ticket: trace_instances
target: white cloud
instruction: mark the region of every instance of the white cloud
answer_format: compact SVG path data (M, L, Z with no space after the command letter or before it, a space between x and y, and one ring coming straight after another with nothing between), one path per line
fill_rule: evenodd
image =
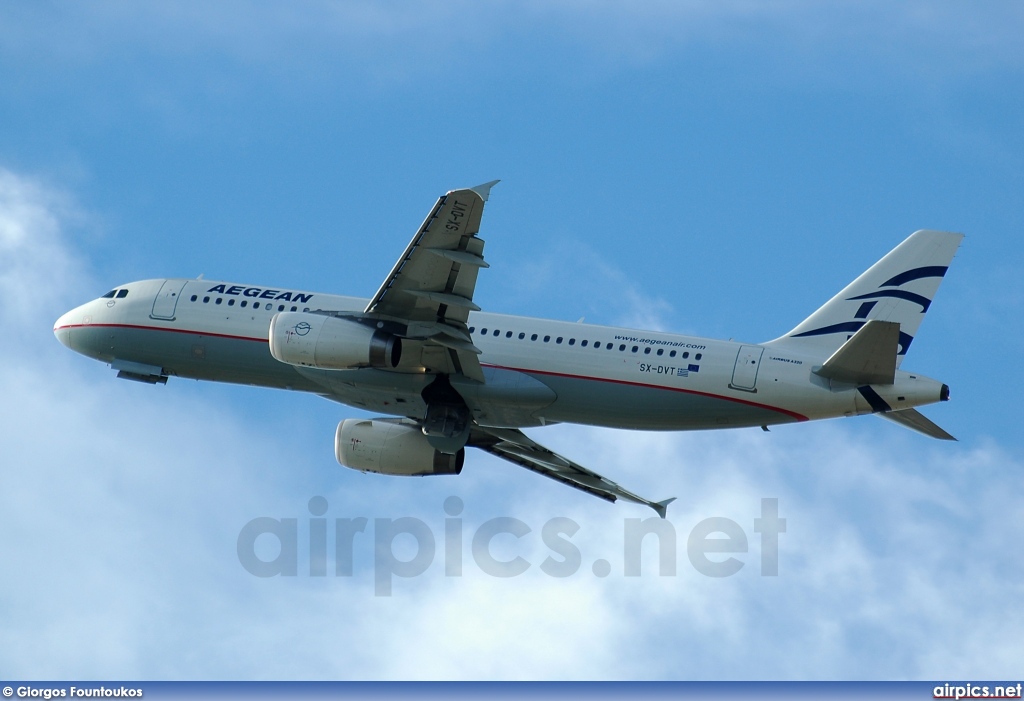
M62 244L60 236L60 220L78 221L82 218L70 198L35 179L21 177L0 167L0 296L4 300L0 313L5 322L22 324L35 319L40 312L60 308L55 306L67 299L67 291L74 288L82 273Z
M584 242L567 237L552 236L552 241L540 255L522 253L502 260L502 266L515 272L514 276L504 276L489 280L486 287L477 291L478 297L485 308L502 313L522 314L524 308L544 306L547 310L556 309L563 319L573 321L583 316L585 322L651 330L666 330L674 311L673 306L657 293L652 293ZM571 289L565 289L565 281L571 281Z
M89 280L68 244L67 197L15 173L0 174L1 320L20 332L0 348L0 455L0 555L6 566L0 597L7 618L0 634L0 666L9 676L36 678L737 678L1013 676L1024 653L1018 634L1024 621L1018 602L1024 567L1014 555L1024 534L1022 464L995 445L938 445L868 418L839 423L723 433L654 434L559 426L530 434L644 495L680 497L669 511L677 535L676 577L658 577L654 541L644 543L643 577L623 576L623 519L651 516L641 506L606 504L482 455L473 455L462 477L432 481L363 476L329 465L319 440L245 417L206 385L178 382L155 388L115 381L111 372L58 346L49 329L66 298ZM372 518L408 516L426 521L438 542L438 557L423 576L395 580L393 597L373 596ZM372 523L357 542L354 578L305 576L306 500L317 493L329 498L328 519L367 515ZM260 579L247 574L235 557L236 536L247 520L264 515L299 519L299 577ZM702 576L687 560L686 538L699 520L714 516L733 519L750 542L739 573L723 580ZM495 556L526 558L532 567L521 577L500 580L481 573L467 548L481 522L503 513L521 519L533 530L520 541L495 541ZM539 534L552 516L570 517L582 527L572 540L583 556L580 571L565 580L549 577L539 567L550 553ZM752 530L763 497L777 497L788 530L780 538L780 576L760 577L760 537ZM464 577L443 575L443 499L451 493L464 498ZM598 579L590 569L597 557L610 562L611 576ZM275 414L275 393L260 394L267 415ZM52 291L37 298L20 291L46 287ZM310 400L310 416L329 406Z

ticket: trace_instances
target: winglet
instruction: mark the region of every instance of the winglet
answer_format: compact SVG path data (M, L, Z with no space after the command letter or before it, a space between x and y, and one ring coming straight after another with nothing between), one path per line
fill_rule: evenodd
M673 497L663 501L654 503L649 505L655 510L662 519L666 519L667 509L668 505L677 499Z
M499 180L495 180L469 188L471 190L480 196L484 203L488 201L491 188L501 181Z

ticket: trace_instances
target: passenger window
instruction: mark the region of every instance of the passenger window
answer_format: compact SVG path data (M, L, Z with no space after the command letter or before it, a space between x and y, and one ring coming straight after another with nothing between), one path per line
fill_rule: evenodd
M662 356L664 352L664 349L660 348L657 351L657 355L660 356Z
M278 310L280 311L284 311L285 309L285 305L282 304L281 306L280 304Z
M511 338L513 334L513 332L511 331L507 331L506 334L506 338Z
M585 339L581 341L581 347L587 347L588 345L588 340Z
M216 298L215 302L218 306L219 305L223 302L222 298Z
M296 306L292 306L290 310L290 311L295 312L297 311L297 307Z
M208 303L210 299L208 296L205 296L203 299L203 303Z
M117 299L121 299L127 296L128 295L128 291L127 289L123 289L118 291L117 296L116 294Z
M613 344L611 343L607 343L606 350L612 350L613 348Z
M256 302L253 303L253 308L254 310L258 310L260 307L260 303Z
M518 335L519 340L523 340L525 338L525 334L524 332L520 332Z
M556 340L556 344L561 344L563 340L563 337L557 337Z
M197 300L197 295L192 295L191 298L191 302L196 302Z
M638 346L633 345L631 351L633 353L637 353L638 349Z
M551 337L549 335L545 335L543 340L545 343L549 342Z
M573 338L571 338L568 343L571 347L571 345L575 345L575 339Z
M500 330L496 329L493 332L493 336L495 337L499 336L500 332Z
M699 361L700 360L702 359L702 355L701 353L697 353L695 356L695 359Z
M650 354L651 350L651 348L649 347L645 347L644 352L644 354Z
M531 341L536 341L538 338L538 334L532 334L531 337Z
M484 335L486 335L488 331L487 328L482 328L481 330L481 334Z
M228 302L228 306L234 306L235 302L235 300L233 299L229 299Z
M689 357L689 352L685 352L682 354L682 358L684 359L688 359Z
M240 306L243 308L247 307L247 300L242 300Z
M475 327L470 327L469 329L469 333L475 333Z
M673 358L676 356L676 352L677 351L674 350L670 351L670 357L674 357Z
M624 344L620 344L619 349L619 351L623 351L626 349L626 345Z

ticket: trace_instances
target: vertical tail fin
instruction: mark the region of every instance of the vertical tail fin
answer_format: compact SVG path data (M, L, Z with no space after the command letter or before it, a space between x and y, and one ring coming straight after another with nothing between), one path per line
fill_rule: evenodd
M896 322L900 325L897 364L903 359L963 238L963 234L937 231L921 230L914 233L791 331L768 343L818 354L825 358L834 352L869 320Z

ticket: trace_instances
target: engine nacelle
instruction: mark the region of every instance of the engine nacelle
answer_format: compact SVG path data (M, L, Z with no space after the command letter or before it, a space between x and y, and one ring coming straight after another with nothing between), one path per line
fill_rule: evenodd
M325 369L350 369L363 367L394 368L400 362L402 348L401 339L392 335L350 320L322 315L299 312L279 312L271 320L269 335L270 353L278 361L293 365Z
M368 419L346 419L339 424L336 434L335 451L338 462L344 466L361 471L392 475L411 476L459 474L463 467L465 448L461 449L455 454L445 454L433 448L418 427L387 421Z

